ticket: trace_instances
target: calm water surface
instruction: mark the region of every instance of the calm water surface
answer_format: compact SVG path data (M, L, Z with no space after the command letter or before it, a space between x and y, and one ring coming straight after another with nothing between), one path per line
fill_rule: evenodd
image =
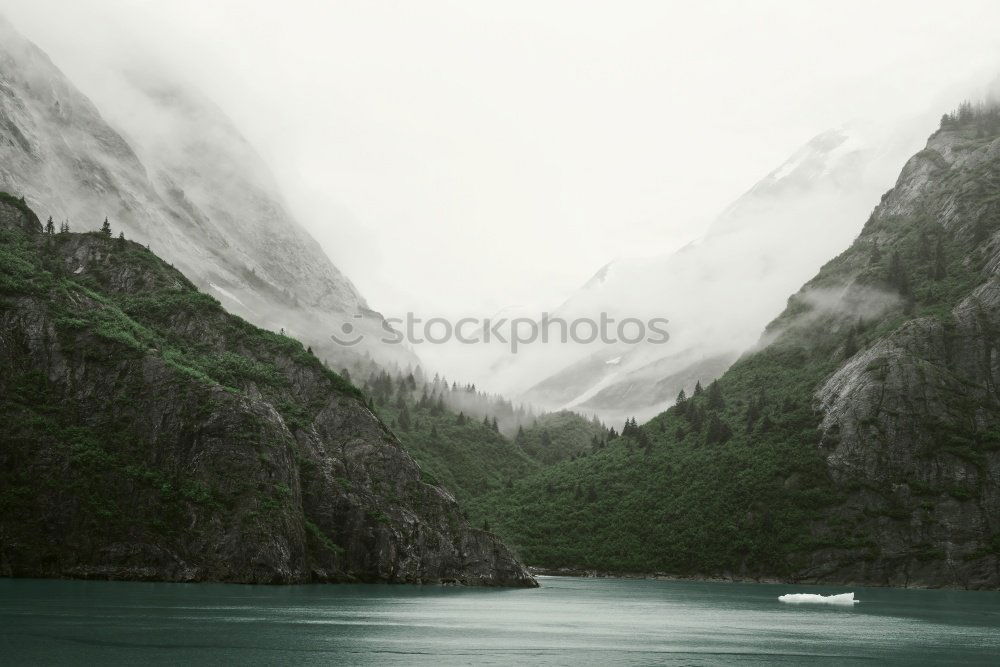
M854 588L861 603L852 607L784 605L776 597L785 592L844 592L851 589L825 587L542 577L539 590L497 590L406 586L306 586L276 587L203 584L174 584L0 579L0 664L383 664L387 663L482 664L611 664L824 663L1000 664L1000 593Z

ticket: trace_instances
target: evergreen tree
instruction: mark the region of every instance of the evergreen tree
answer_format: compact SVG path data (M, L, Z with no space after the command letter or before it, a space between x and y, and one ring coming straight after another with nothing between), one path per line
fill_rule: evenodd
M399 428L404 431L409 431L411 426L411 421L409 412L408 407L404 404L399 414L398 423L399 421Z
M647 433L636 425L635 421L633 419L633 431L632 436L636 441L640 448L642 448L646 454L650 453L652 446L652 442Z
M543 450L547 450L551 448L551 437L547 430L543 429L540 438L540 445Z
M106 217L103 222L100 230L102 234L108 237L112 237L112 231L109 222L108 218Z
M638 426L636 419L632 417L633 418L627 419L621 433L624 436L629 436L638 440L645 435Z
M499 429L497 420L495 416L494 416L492 420L492 424L491 424L493 432L499 433Z
M53 235L55 226L53 220L51 216L49 216L45 226L45 232L49 235Z
M701 431L703 424L703 411L700 405L694 403L689 410L687 416L693 430L699 432Z
M708 404L709 408L716 410L724 408L725 402L719 385L717 380L713 380L709 387L708 394Z
M702 384L701 386L700 380L696 382L696 383L693 394L696 397L702 395L703 391Z
M687 396L684 390L682 388L678 395L674 408L677 414L681 416L686 417L693 403Z
M726 423L721 420L715 413L711 415L706 432L706 442L709 444L717 444L722 443L729 439L732 434L731 430Z
M117 239L117 247L121 249L125 247L126 241L123 231L121 231Z

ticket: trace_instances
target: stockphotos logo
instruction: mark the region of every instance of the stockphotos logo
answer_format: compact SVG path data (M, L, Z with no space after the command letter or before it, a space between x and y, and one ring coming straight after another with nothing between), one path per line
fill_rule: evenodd
M499 343L508 346L514 355L524 346L533 344L566 343L591 344L599 341L607 345L619 344L636 345L641 343L664 344L670 339L666 326L669 321L665 318L653 318L646 320L631 317L618 320L603 312L596 318L579 318L568 320L543 313L539 319L522 317L497 319L468 317L455 320L442 317L420 318L409 312L402 318L387 318L382 321L381 334L378 339L381 344L441 345L455 341L466 345ZM346 321L341 324L339 332L331 335L331 339L341 346L352 347L365 340L366 336L354 322ZM359 323L364 317L356 313L351 319Z

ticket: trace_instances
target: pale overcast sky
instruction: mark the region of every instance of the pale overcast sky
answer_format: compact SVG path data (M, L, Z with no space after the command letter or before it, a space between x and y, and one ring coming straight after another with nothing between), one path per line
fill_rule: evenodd
M892 117L920 112L1000 73L1000 3L992 1L924 2L689 2L517 2L365 1L140 0L0 0L0 9L98 103L102 68L152 56L218 102L265 157L301 220L374 306L392 314L412 309L428 314L483 313L514 304L554 305L614 257L667 252L697 235L716 213L816 133L859 116Z

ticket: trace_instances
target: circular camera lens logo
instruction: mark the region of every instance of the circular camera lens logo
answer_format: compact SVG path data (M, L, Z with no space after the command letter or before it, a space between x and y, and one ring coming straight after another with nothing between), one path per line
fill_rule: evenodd
M349 322L343 322L340 327L340 335L336 334L331 334L331 339L341 346L351 347L358 344L364 339L364 335L360 333L356 333L357 329L353 323ZM363 317L359 314L354 314L353 318L359 320Z

